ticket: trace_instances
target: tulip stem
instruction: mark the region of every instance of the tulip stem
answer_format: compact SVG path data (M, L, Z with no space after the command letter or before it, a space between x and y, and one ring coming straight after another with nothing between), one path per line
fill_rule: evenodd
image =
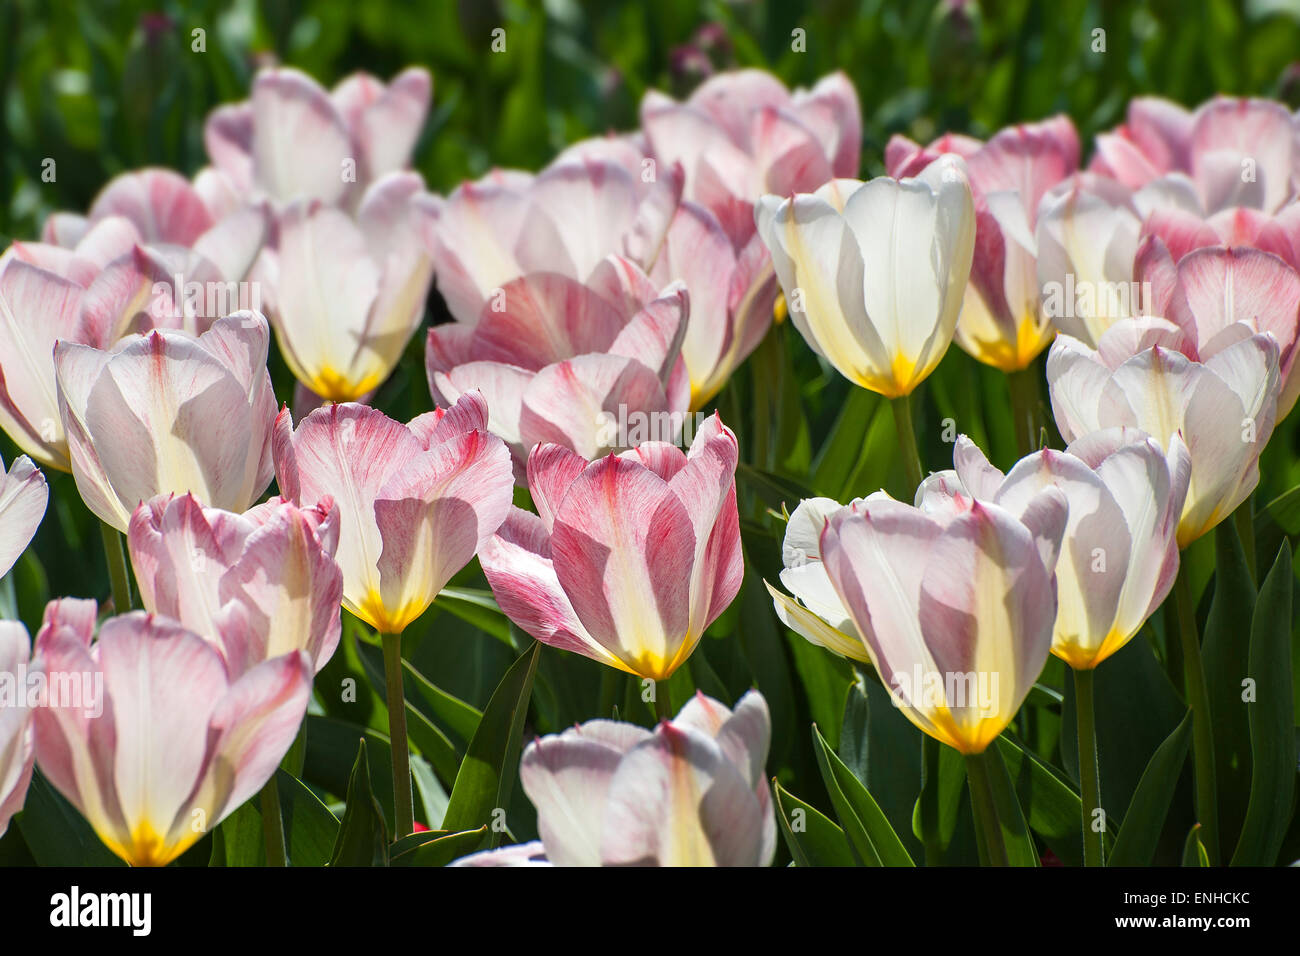
M1078 750L1082 803L1082 828L1085 866L1102 866L1104 862L1101 832L1094 828L1094 813L1101 805L1099 778L1099 767L1095 727L1093 669L1073 669L1076 700Z
M1024 369L1012 372L1007 375L1015 434L1020 457L1031 454L1036 450L1040 432L1039 413L1040 394L1038 380L1037 366L1036 361Z
M923 470L920 458L909 404L910 396L904 395L890 400L893 413L905 475L910 487L909 502L912 495L923 480Z
M671 721L674 716L671 705L671 699L668 688L668 679L655 681L655 696L654 700L656 717L658 721Z
M1247 497L1236 509L1233 516L1235 524L1252 581L1257 581L1257 569L1254 528L1253 495Z
M274 773L262 789L260 795L260 800L266 851L267 867L287 867L287 860L284 830L277 781Z
M999 821L985 752L965 755L967 775L973 810L979 831L980 841L989 865L1006 867L1010 864L1001 825Z
M1212 866L1218 864L1217 828L1217 806L1215 758L1213 746L1213 728L1195 615L1195 605L1191 589L1188 565L1184 564L1179 570L1175 581L1174 590L1179 619L1186 699L1193 714L1193 744L1197 818L1201 826L1200 837Z
M111 591L115 614L128 613L131 609L131 595L130 580L127 569L121 534L113 527L101 521L101 530L111 585Z
M393 772L394 802L394 839L400 839L414 832L413 802L404 696L401 648L401 635L384 633L382 639L386 681L386 690Z
M918 821L920 826L926 866L937 866L941 864L943 849L940 835L939 812L939 785L940 743L923 732L921 752L921 790L918 800Z

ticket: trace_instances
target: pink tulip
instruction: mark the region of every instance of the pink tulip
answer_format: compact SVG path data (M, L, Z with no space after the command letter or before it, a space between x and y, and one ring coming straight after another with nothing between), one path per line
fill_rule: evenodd
M190 492L208 506L242 513L262 494L273 475L269 441L277 407L266 365L269 340L267 321L258 313L242 312L220 319L199 337L171 329L129 336L108 351L62 341L54 348L60 413L69 438L73 473L79 492L91 511L112 527L125 532L135 506L160 494Z
M1170 101L1152 97L1138 97L1130 102L1126 122L1112 133L1099 135L1091 168L1136 190L1166 175L1185 179L1208 214L1238 205L1272 213L1280 209L1293 196L1300 159L1292 116L1282 104L1268 100L1216 96L1191 113Z
M1177 534L1179 547L1184 547L1216 525L1248 497L1259 481L1259 457L1272 433L1277 413L1279 346L1272 333L1254 333L1246 323L1235 322L1206 346L1191 338L1192 326L1182 327L1163 319L1145 318L1120 321L1103 335L1096 349L1067 335L1057 336L1046 365L1055 423L1068 443L1105 428L1126 427L1144 430L1166 449L1177 435L1188 448L1192 470Z
M1078 169L1079 140L1071 120L1062 116L1040 122L1007 127L984 144L962 137L949 136L923 149L900 137L893 137L885 154L890 176L917 175L921 161L937 159L945 146L965 157L975 203L977 230L971 277L953 340L976 359L1005 371L1023 370L1049 343L1055 331L1041 303L1037 271L1037 244L1035 233L1040 202L1049 190Z
M49 491L44 476L25 455L14 460L7 473L0 459L0 579L5 576L30 543L46 511Z
M463 183L439 206L433 236L438 287L456 321L473 326L512 281L531 273L554 273L585 285L610 255L622 256L648 271L656 259L681 195L681 169L625 166L630 159L620 151L618 158L575 150L561 157L537 175L511 171L495 171L477 182Z
M531 448L542 442L559 443L590 459L635 443L620 432L619 423L637 417L676 436L689 405L689 383L679 355L690 306L680 282L660 290L632 261L612 256L602 261L585 284L557 273L532 273L506 284L496 302L486 305L477 324L450 323L430 329L426 350L426 369L432 394L438 403L452 403L468 390L481 390L491 411L490 429L511 445L519 471Z
M667 443L647 442L630 451L591 462L560 445L542 444L533 449L528 460L528 482L538 515L514 508L479 557L501 609L521 628L544 643L575 652L645 679L666 680L689 657L709 624L729 605L738 592L743 574L734 475L738 457L736 439L715 414L697 431L688 454Z
M11 819L22 808L33 771L35 755L32 721L33 709L29 706L28 687L17 675L30 672L31 643L25 627L18 621L0 621L0 836L4 835Z
M76 807L111 851L134 866L163 866L175 859L258 791L272 775L293 742L305 714L311 683L311 664L305 652L294 652L263 662L236 678L213 646L173 621L137 611L105 621L94 641L96 603L67 599L50 603L36 641L37 663L48 674L76 678L98 690L92 703L53 692L34 714L36 760L44 777Z
M968 507L923 510L881 496L836 510L826 523L820 539L820 556L837 595L869 649L872 661L904 715L923 732L965 754L982 753L1011 722L1043 668L1051 648L1057 605L1053 574L1067 514L1066 498L1056 488L1045 488L1014 512L995 504L972 501Z
M277 241L263 251L258 268L281 353L297 380L324 400L360 401L389 377L424 315L433 267L430 232L436 204L417 173L393 172L374 182L361 197L355 217L342 209L312 199L289 202L277 218Z
M303 507L327 507L325 499L337 500L341 516L337 557L343 576L343 606L382 633L398 634L421 615L455 573L468 563L506 518L513 495L510 455L504 444L486 431L488 410L480 394L469 392L451 407L420 415L406 426L371 408L355 404L337 404L315 410L303 419L295 430L287 408L276 419L274 449L277 479L285 498Z
M216 645L232 674L240 674L266 660L297 650L306 651L316 673L328 662L339 642L342 574L333 557L338 545L340 514L332 500L324 498L313 507L302 509L276 498L241 515L202 506L189 494L181 496L160 496L141 504L131 517L128 540L131 559L145 609L174 619Z
M1278 417L1286 417L1300 394L1300 367L1296 366L1297 340L1300 335L1300 272L1278 256L1256 248L1211 246L1196 249L1175 259L1159 237L1152 236L1139 251L1135 268L1142 281L1150 284L1152 295L1151 311L1172 321L1183 332L1183 350L1190 358L1206 360L1222 348L1254 332L1270 332L1276 340L1279 348L1279 372L1282 384L1278 400Z
M355 205L371 184L387 174L407 167L430 105L433 82L425 69L410 68L397 75L387 86L365 73L352 74L328 93L305 73L291 68L262 69L254 80L250 100L219 107L209 115L204 132L208 154L231 193L248 201L267 199L277 206L296 199L317 200L330 205Z
M1149 213L1142 224L1141 238L1144 242L1152 235L1161 239L1175 263L1197 249L1216 246L1252 247L1279 257L1294 269L1300 270L1300 203L1289 204L1275 216L1253 209L1238 207L1228 208L1207 217L1197 208L1175 204L1161 204Z
M755 690L742 697L734 711L698 692L671 721L663 721L653 732L631 724L598 719L535 741L526 748L520 767L521 784L538 811L540 841L478 854L457 861L456 866L770 866L775 852L775 818L764 769L770 744L770 718L765 699Z

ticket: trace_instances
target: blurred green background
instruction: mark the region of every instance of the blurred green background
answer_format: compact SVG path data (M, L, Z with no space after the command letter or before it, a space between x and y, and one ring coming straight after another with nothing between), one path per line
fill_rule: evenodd
M213 105L245 97L256 68L278 62L301 67L329 86L358 68L386 78L411 63L425 64L434 73L434 106L414 158L432 190L445 192L495 166L538 169L565 145L588 135L635 127L640 97L652 87L683 97L711 70L764 65L793 87L842 68L857 88L864 112L863 177L883 172L882 148L895 131L924 141L948 129L986 136L1002 126L1065 111L1080 128L1087 156L1090 135L1120 123L1129 97L1154 92L1193 106L1217 92L1300 99L1300 0L1127 2L1010 0L981 4L925 0L784 0L780 2L407 0L179 2L0 0L0 239L35 237L46 215L57 209L84 210L111 176L144 165L166 165L192 175L203 165L202 120ZM697 688L731 702L756 682L772 706L775 730L769 771L808 802L829 809L808 743L811 719L865 780L908 844L914 776L891 772L916 761L915 734L873 683L780 627L762 583L779 572L782 525L770 512L814 492L846 500L882 487L905 496L891 414L883 402L826 370L788 326L778 326L716 401L742 442L741 507L748 570L745 589L670 687L675 703ZM1150 626L1098 679L1105 799L1122 811L1149 756L1182 716L1159 613ZM105 598L109 588L98 534L67 475L48 475L55 494L34 546L0 587L0 616L16 613L35 628L47 597L67 593ZM407 659L442 689L481 709L523 642L468 591L465 600L441 599L403 641ZM974 438L1004 468L1016 457L1005 377L954 349L913 401L926 469L950 464L946 419ZM358 707L340 708L326 692L308 737L307 781L337 799L345 787L359 725L369 734L376 787L388 787L378 652L370 636L345 614L346 638L317 688L354 676L371 685ZM624 719L651 720L632 683L584 660L548 650L542 657L528 733L553 731L618 706ZM1300 499L1293 495L1284 514L1263 507L1300 482L1300 450L1295 416L1277 430L1265 456L1255 501L1259 563L1267 569L1283 535L1300 532ZM1044 761L1074 773L1072 706L1060 664L1053 658L1016 731ZM439 779L422 780L423 811L431 822L466 742L419 701L412 740ZM423 333L373 404L404 420L431 407L423 370ZM1177 854L1189 820L1184 780L1161 855ZM1214 573L1214 534L1188 552L1199 592ZM510 818L515 837L530 835L529 807L516 795ZM273 356L277 396L290 401L293 382ZM972 858L971 834L963 829L954 840L954 861ZM472 566L455 584L481 590L483 578ZM491 53L492 31L506 29L506 52ZM791 50L794 29L805 30L806 53ZM45 159L55 160L55 182L40 180ZM435 290L429 302L434 320L446 315ZM1077 831L1052 849L1067 859ZM36 858L58 846L29 839ZM0 435L0 453L10 461L15 447Z

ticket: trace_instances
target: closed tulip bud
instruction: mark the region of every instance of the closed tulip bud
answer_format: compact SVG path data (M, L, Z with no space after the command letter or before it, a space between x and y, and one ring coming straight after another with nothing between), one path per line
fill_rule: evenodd
M1279 389L1279 347L1272 333L1254 333L1243 323L1233 323L1231 335L1216 344L1217 351L1198 360L1195 344L1174 324L1157 318L1122 321L1103 335L1096 350L1069 336L1059 336L1048 357L1047 374L1055 420L1062 435L1069 443L1098 430L1125 426L1146 432L1164 448L1170 448L1176 435L1186 445L1190 459L1190 478L1177 533L1178 545L1183 548L1219 523L1247 498L1259 481L1258 459L1274 429Z
M650 731L632 724L597 719L532 742L524 752L519 773L522 786L537 809L540 841L478 854L457 861L456 866L769 866L775 853L775 818L764 769L770 744L770 718L766 702L757 691L749 691L733 710L698 692L673 719Z
M784 198L764 196L755 209L757 227L772 255L792 320L809 345L853 383L891 398L909 395L937 366L951 342L971 266L976 229L974 204L963 161L954 156L943 156L914 179L834 180L813 193Z
M1186 445L1175 435L1167 453L1149 436L1132 428L1110 428L1078 438L1063 452L1046 449L1023 458L1005 475L992 466L970 439L960 435L954 448L954 471L933 474L918 491L918 505L932 511L951 501L960 510L976 500L995 503L1013 512L1024 511L1032 497L1048 486L1064 493L1069 511L1056 568L1057 608L1052 651L1076 669L1092 669L1124 646L1168 595L1180 564L1176 533L1191 469Z
M306 651L317 673L328 661L339 643L342 574L333 556L338 546L340 517L338 507L327 497L308 509L275 498L241 515L201 506L192 496L160 496L141 504L132 516L128 536L129 551L145 609L172 618L217 646L232 673L241 673L261 662L297 650Z
M259 313L245 312L222 318L199 337L171 330L128 336L110 350L60 341L55 350L59 410L70 444L73 474L81 496L94 515L120 531L126 531L135 506L160 494L190 492L206 506L244 512L262 494L273 475L270 442L276 404L266 363L270 335L266 321Z
M420 415L407 426L363 405L341 404L316 409L294 427L287 408L276 419L274 447L277 479L285 497L302 507L329 508L328 500L336 501L341 515L337 555L343 578L343 606L382 633L399 634L425 611L450 578L468 563L505 518L514 493L510 457L504 443L486 431L488 410L480 394L468 392L452 407Z
M133 866L163 866L180 856L259 790L276 771L304 719L311 685L311 664L305 652L292 652L263 662L240 676L231 674L218 651L203 638L168 619L136 611L107 620L94 640L96 608L94 601L63 600L50 603L36 641L36 662L47 674L73 678L94 689L91 699L53 693L34 715L36 759L42 774L82 815L109 849Z
M688 454L667 443L647 442L630 451L591 462L558 445L542 444L531 451L527 477L538 515L515 508L481 553L481 564L502 610L522 629L544 643L577 653L643 678L666 680L688 659L709 624L731 603L740 588L743 572L734 474L738 458L736 438L714 415L697 431Z
M869 648L873 664L906 717L923 732L965 754L983 753L1015 716L1049 656L1057 604L1053 573L1068 511L1065 498L1056 488L1046 488L1029 499L1022 513L990 503L970 502L969 507L926 510L881 497L844 507L829 517L820 539L821 558L837 595Z

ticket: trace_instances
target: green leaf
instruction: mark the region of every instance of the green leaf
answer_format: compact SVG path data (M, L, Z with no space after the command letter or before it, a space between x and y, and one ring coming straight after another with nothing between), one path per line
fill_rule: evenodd
M276 775L290 866L319 867L328 865L339 831L339 821L311 790L290 774L280 768ZM250 800L223 821L214 836L210 866L243 867L266 866L265 838L259 801Z
M386 866L388 862L388 838L383 812L371 789L369 768L365 738L359 741L357 755L349 781L345 811L329 863L333 867L347 866L358 867Z
M1300 484L1270 501L1255 517L1256 524L1259 524L1261 519L1266 517L1274 522L1288 535L1300 535Z
M489 828L485 825L477 829L461 832L433 831L414 834L394 844L391 849L390 865L394 867L443 867L454 861L484 848L489 841Z
M434 602L435 607L447 611L506 644L514 650L510 632L509 621L499 607L490 590L448 586L441 590Z
M1252 762L1250 798L1240 838L1231 860L1232 865L1274 865L1289 823L1295 786L1296 762L1291 676L1290 643L1292 620L1292 566L1289 542L1283 542L1274 564L1261 586L1250 632L1249 674L1255 683L1255 701L1248 706Z
M789 793L773 779L774 799L777 819L796 866L805 867L854 867L857 860L842 829L818 810Z
M435 717L465 741L472 739L482 717L482 712L470 704L436 686L412 666L409 661L403 660L403 667L412 684L419 691L421 696L428 704Z
M870 793L833 751L814 723L812 730L814 749L821 773L842 828L849 838L860 860L867 865L880 866L914 866L913 861L893 828Z
M1112 850L1106 862L1111 866L1148 866L1152 862L1178 782L1192 737L1192 715L1190 711L1152 756L1130 803Z
M1209 867L1210 863L1207 851L1200 837L1201 824L1197 823L1191 828L1185 841L1181 866L1186 867Z
M1216 554L1213 597L1205 626L1202 653L1213 730L1214 758L1220 847L1235 846L1244 820L1250 792L1251 767L1249 705L1242 701L1242 681L1248 676L1250 629L1243 625L1256 603L1255 586L1233 521L1223 521L1214 534Z
M38 770L33 775L22 811L14 819L36 863L42 866L124 866L123 861L105 847L93 830L70 803L49 784Z
M1082 865L1082 857L1079 830L1082 813L1081 798L1067 782L1035 754L1023 748L1020 743L1004 733L997 742L1009 774L1014 781L1018 800L1027 813L1029 826L1065 865Z
M995 809L1006 848L1008 865L1035 867L1040 865L1040 860L1009 773L1001 755L1001 747L990 747L977 758L984 760Z
M529 703L541 645L535 642L511 667L492 695L456 777L441 829L451 831L467 831L494 822L494 811L507 808L517 773L523 726ZM494 831L490 842L495 845L499 835Z

